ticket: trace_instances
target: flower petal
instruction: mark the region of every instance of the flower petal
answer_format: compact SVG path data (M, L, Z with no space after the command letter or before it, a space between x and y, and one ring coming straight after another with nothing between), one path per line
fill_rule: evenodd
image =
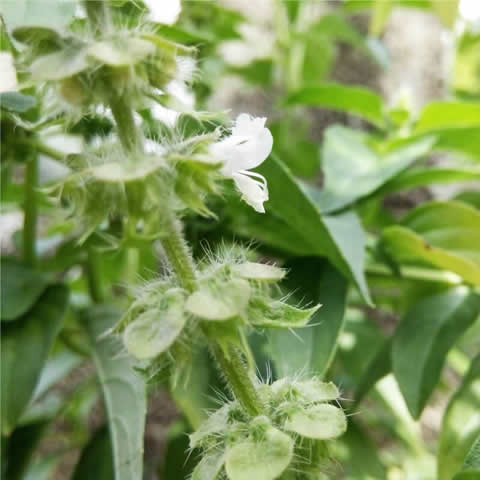
M144 2L150 10L150 17L154 22L166 24L171 25L175 23L181 11L181 4L180 0L144 0Z
M224 163L223 174L229 177L235 172L242 170L248 170L259 166L268 156L272 149L273 143L273 139L269 129L265 127L266 118L253 118L246 114L241 114L238 117L232 130L232 135L214 144L210 148L210 152Z
M242 195L242 199L259 213L266 213L263 204L269 198L267 185L264 177L254 172L241 171L233 174L232 177L237 188ZM260 178L261 181L256 180L252 177Z

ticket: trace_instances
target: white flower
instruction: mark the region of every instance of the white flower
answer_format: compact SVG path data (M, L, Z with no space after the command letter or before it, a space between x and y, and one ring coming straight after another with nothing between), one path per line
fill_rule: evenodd
M176 22L181 11L181 4L180 0L144 0L144 2L150 11L150 19L155 22L165 24L171 25Z
M6 52L0 52L0 92L5 92L17 90L17 81L16 72L14 64L13 57L10 53Z
M268 156L272 150L273 140L271 133L265 126L266 118L254 118L246 114L241 114L237 118L230 136L211 145L210 150L212 156L222 161L223 165L221 172L228 178L232 178L244 201L254 208L257 212L265 213L263 203L269 199L266 180L263 176L250 170L260 165Z

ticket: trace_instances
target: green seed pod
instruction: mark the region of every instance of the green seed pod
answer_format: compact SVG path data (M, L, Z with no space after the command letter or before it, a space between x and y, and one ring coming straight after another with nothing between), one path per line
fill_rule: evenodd
M91 94L89 89L79 75L67 78L61 80L59 90L62 98L72 105L80 107L83 106L87 106L91 102L92 98Z

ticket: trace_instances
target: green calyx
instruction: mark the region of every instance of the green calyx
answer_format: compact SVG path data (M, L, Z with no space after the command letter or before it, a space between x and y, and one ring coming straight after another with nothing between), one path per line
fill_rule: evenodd
M249 414L236 402L228 403L212 414L190 437L190 448L201 448L205 450L204 460L197 466L198 471L193 478L204 479L202 475L208 465L212 466L210 473L215 472L210 478L221 478L222 470L230 480L242 480L252 478L263 480L274 480L288 471L303 472L310 474L319 474L328 462L328 457L325 453L325 442L343 434L346 428L346 416L340 408L328 402L338 399L339 393L337 387L331 383L324 383L314 377L306 380L282 379L270 385L259 385L257 391L265 406L264 413L253 417Z

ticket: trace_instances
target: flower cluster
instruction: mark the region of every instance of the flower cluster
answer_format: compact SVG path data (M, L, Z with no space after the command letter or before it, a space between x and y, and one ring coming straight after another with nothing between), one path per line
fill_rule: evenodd
M228 355L228 346L233 345L247 353L244 328L298 328L306 325L319 306L306 309L300 309L274 297L274 285L284 277L286 271L276 266L246 261L246 254L236 253L236 257L228 256L214 260L209 259L199 268L196 289L192 292L188 292L178 286L174 278L166 278L146 284L136 295L136 299L131 306L114 331L122 334L123 343L128 352L140 361L154 362L158 364L157 359L166 353L166 357L174 358L179 344L192 346L189 338L200 338L206 335L212 335ZM178 361L177 366L180 371L184 366ZM192 336L192 330L197 331Z
M336 385L322 382L314 376L306 380L297 380L286 377L271 384L259 384L257 390L264 407L262 414L252 418L236 401L228 403L212 414L190 438L191 449L199 448L204 451L204 456L194 471L192 480L213 480L221 478L224 471L229 480L248 480L252 479L273 480L279 478L285 472L301 472L310 478L317 478L325 469L325 465L328 461L326 446L326 441L336 438L345 432L347 424L345 415L341 408L332 404L340 395Z

